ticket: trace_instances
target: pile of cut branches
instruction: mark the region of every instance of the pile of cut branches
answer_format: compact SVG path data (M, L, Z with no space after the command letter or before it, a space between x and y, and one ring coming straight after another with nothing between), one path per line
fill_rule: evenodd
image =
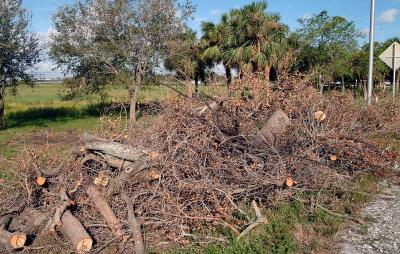
M12 180L4 182L4 186L1 190L0 213L2 220L0 243L7 249L25 249L40 253L50 249L54 252L67 248L79 252L98 252L107 248L112 251L143 253L144 247L159 249L196 242L228 241L227 236L215 236L212 230L223 227L228 228L237 239L241 238L257 225L265 223L269 218L264 217L261 208L272 208L277 199L291 200L299 193L318 193L318 199L308 201L314 206L329 209L334 207L338 194L353 191L351 183L355 175L361 172L377 172L381 174L391 174L398 155L368 141L368 134L377 130L380 119L378 114L370 114L371 109L358 108L350 94L334 94L328 97L321 96L314 88L299 77L286 77L272 86L261 80L249 78L238 81L228 94L213 97L190 100L182 98L168 100L160 117L151 127L113 135L109 131L99 132L100 137L87 134L82 135L82 144L69 160L61 159L49 151L27 152L19 161Z

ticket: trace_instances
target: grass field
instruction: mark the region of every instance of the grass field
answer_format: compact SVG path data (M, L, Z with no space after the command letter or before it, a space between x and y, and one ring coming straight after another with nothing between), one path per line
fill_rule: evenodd
M56 133L69 132L73 131L79 133L83 131L96 129L99 125L99 117L104 113L103 109L115 102L129 104L128 93L126 89L119 87L112 88L108 91L109 97L101 104L100 97L95 95L87 96L78 100L64 101L61 99L64 94L62 84L39 84L33 87L24 85L20 86L16 95L7 94L5 100L5 120L7 125L6 129L0 131L0 157L4 156L7 158L11 158L22 144L27 145L26 138L44 130L50 130ZM167 97L175 92L165 86L151 85L153 86L143 86L140 91L138 98L138 103L142 105L164 101ZM221 86L203 87L199 89L201 93L214 94L224 88ZM184 87L175 84L175 89L184 92ZM139 115L142 114L139 107ZM23 140L18 142L15 140Z

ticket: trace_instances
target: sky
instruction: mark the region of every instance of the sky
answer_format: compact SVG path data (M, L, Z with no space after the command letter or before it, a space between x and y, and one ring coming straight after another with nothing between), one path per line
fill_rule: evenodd
M349 20L355 21L356 27L367 33L369 28L370 0L268 0L268 11L280 13L283 22L288 25L293 32L298 26L297 18L307 18L324 10L328 11L329 15L335 15L344 17ZM376 41L381 41L395 36L400 37L400 0L376 0ZM32 14L33 22L32 27L42 40L46 40L52 28L52 15L57 11L58 7L74 2L74 0L23 0L23 4ZM197 7L192 19L189 24L192 28L200 34L200 26L202 21L209 21L218 22L222 13L226 12L233 8L238 8L253 1L251 0L192 0ZM48 78L60 75L59 71L53 71L54 65L49 61L45 61L38 65L36 72L44 72Z

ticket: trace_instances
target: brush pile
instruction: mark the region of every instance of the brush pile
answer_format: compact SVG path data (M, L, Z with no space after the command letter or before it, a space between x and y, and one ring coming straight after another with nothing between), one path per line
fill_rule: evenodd
M236 83L226 95L194 100L176 98L168 100L160 117L151 127L129 132L113 133L109 131L98 132L98 136L86 134L82 136L82 144L68 161L48 151L29 151L22 156L11 180L2 182L0 208L1 223L0 244L7 250L22 249L35 253L70 251L83 252L107 252L143 253L144 247L159 250L195 242L228 241L227 237L213 234L217 228L228 228L235 238L242 238L254 227L266 221L261 208L272 208L277 200L290 200L303 193L318 193L318 199L308 200L312 207L334 208L341 194L352 191L352 178L361 172L376 172L381 175L390 174L398 155L367 141L368 135L384 128L373 108L367 109L357 106L351 95L344 93L323 97L311 86L297 77L286 77L271 87L259 79L249 78Z

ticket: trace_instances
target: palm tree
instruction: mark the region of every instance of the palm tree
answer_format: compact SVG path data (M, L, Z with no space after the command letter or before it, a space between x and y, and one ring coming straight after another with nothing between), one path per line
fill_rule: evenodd
M229 19L229 23L234 33L235 45L229 49L227 54L230 58L230 62L234 62L238 64L239 68L256 73L263 71L266 79L269 80L271 66L277 66L280 58L284 56L287 48L286 38L288 31L288 27L280 22L280 15L266 12L268 4L265 0L260 2L254 2L239 9L235 9L230 12Z
M199 81L205 81L206 77L206 63L201 59L200 54L200 49L199 42L196 35L194 31L189 29L179 37L176 43L180 45L180 50L178 54L175 54L168 58L164 62L164 66L167 70L175 72L178 80L183 81L187 87L187 96L191 98L193 95L193 89L192 80L195 84L196 93L197 92L198 86Z
M230 38L232 38L232 31L230 26L227 22L227 15L225 14L221 17L221 22L217 25L211 22L202 22L202 28L203 36L201 40L201 46L203 50L201 54L202 59L210 66L217 64L222 63L224 67L226 75L226 83L228 88L232 81L232 64L230 63L226 53L231 46Z

